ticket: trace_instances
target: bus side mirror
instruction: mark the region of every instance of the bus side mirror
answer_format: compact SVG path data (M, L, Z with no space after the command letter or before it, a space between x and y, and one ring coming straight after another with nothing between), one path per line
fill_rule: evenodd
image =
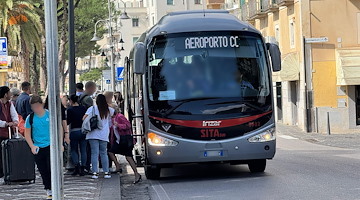
M137 42L135 45L134 50L134 73L137 74L143 74L145 73L146 59L146 48L145 44L141 42Z
M270 55L271 59L272 66L273 72L277 72L281 70L281 53L279 48L278 45L271 43L267 43L266 45Z

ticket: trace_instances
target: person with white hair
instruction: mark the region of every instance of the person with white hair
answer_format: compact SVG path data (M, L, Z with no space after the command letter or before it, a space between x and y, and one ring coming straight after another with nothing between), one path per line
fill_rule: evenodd
M16 101L18 97L19 95L20 97L21 91L17 88L11 88L10 91L11 95L12 93L11 101L15 107L16 104Z

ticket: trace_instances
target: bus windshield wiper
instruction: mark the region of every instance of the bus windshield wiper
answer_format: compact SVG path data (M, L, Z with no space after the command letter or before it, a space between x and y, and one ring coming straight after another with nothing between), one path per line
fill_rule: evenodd
M176 101L180 101L180 103L179 104L175 106L163 113L162 114L163 117L165 118L169 116L169 115L174 113L175 110L184 104L189 102L202 100L215 99L219 99L216 97L203 97L201 98L195 98L180 100L174 100Z
M238 101L234 100L236 101L231 101L221 102L210 104L208 105L212 105L227 104L234 103L238 103L246 105L246 106L256 110L258 111L265 112L264 109L253 104L245 101Z

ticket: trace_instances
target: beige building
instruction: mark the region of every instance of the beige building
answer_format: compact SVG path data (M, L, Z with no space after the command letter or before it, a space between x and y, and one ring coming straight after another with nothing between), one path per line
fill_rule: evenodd
M278 43L282 52L283 68L281 72L273 74L274 89L276 95L274 95L277 109L277 120L286 124L297 125L305 130L316 132L327 132L329 126L331 132L343 132L355 130L360 128L360 21L360 2L353 0L324 0L320 1L302 0L248 0L241 2L241 19L249 22L261 31L267 41Z
M201 10L207 7L205 6L207 5L203 5L204 0L146 0L146 5L148 9L149 25L151 27L157 23L162 17L171 12L189 10Z
M21 62L17 57L9 56L9 66L1 68L0 69L0 86L9 86L10 88L15 87L20 87L21 84L24 79L22 66L21 63Z

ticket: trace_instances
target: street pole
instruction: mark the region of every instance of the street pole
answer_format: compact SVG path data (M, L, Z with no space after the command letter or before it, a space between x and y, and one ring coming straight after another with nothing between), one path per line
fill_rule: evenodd
M69 7L68 16L69 14L68 20L69 18L69 90L70 94L75 94L76 92L76 76L75 57L75 37L74 28L74 0L68 0Z
M112 32L112 17L111 8L111 4L110 0L108 0L109 19L109 27L108 32L109 30L110 44L110 50L111 48L110 54L111 52L110 58L111 76L110 82L111 80L110 87L111 85L110 90L114 92L115 92L115 84L116 86L115 79L115 74L114 57L114 46L113 41L114 43Z
M46 43L47 72L48 78L49 103L50 121L50 146L51 168L51 177L52 181L51 183L53 199L58 200L63 200L63 183L62 162L60 138L60 132L61 128L60 123L60 99L58 95L60 94L59 82L60 78L59 76L58 59L58 36L57 13L57 2L53 0L44 0L45 13L45 17Z

